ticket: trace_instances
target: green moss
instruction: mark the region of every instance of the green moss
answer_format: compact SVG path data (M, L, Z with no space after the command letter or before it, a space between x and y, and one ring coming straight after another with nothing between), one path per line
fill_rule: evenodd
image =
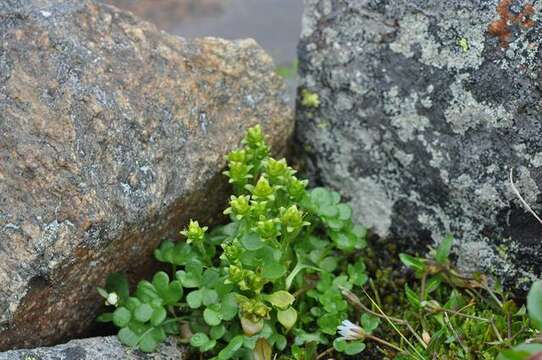
M302 106L311 108L315 108L319 107L320 103L319 95L310 91L306 89L303 89L301 93L301 102Z
M458 39L458 45L464 52L468 52L470 50L470 46L467 38L462 37Z

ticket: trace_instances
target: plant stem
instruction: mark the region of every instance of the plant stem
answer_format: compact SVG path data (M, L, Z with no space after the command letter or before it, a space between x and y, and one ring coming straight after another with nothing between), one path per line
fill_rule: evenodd
M362 289L362 290L367 297L368 297L371 302L384 317L388 322L390 325L400 336L412 349L417 356L422 360L426 359L420 354L416 348L399 330L391 320L374 301L364 289ZM425 349L427 346L423 341L422 343Z
M382 339L372 335L366 335L366 338L372 340L373 340L379 343L392 348L400 352L400 353L404 353L405 351L405 350L397 346Z
M319 354L316 358L316 360L318 360L322 358L328 354L329 354L334 351L334 348L332 347L330 347L323 352Z

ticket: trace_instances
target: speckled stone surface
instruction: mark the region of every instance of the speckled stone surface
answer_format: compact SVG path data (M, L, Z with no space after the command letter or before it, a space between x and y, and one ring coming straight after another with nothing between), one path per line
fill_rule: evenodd
M542 36L541 1L534 1L533 27L512 25L507 48L488 32L489 25L498 18L496 0L359 0L306 0L299 52L301 88L318 94L319 107L299 106L297 113L297 137L307 151L311 172L315 179L335 188L351 199L358 221L369 226L378 234L420 249L438 244L444 233L452 233L456 238L454 249L459 266L466 271L481 270L497 276L516 289L525 290L542 269L542 226L524 209L511 189L508 179L510 170L514 169L518 189L534 210L542 214L542 111ZM526 9L527 1L513 1L510 9L512 16Z
M148 354L124 346L118 341L116 337L111 336L109 337L99 337L77 340L73 340L65 344L59 345L52 347L46 347L31 349L23 349L4 352L0 352L0 360L117 360L181 360L185 358L185 351L175 343L175 339L169 338L161 345L157 349L154 353Z
M93 321L101 304L95 289L112 271L126 271L132 279L141 278L150 267L153 250L164 237L179 239L178 233L190 216L208 223L223 209L227 195L227 184L221 172L225 164L224 155L238 146L247 127L261 123L275 150L282 151L294 125L282 81L276 74L270 57L252 40L229 41L213 38L186 40L157 31L155 27L115 8L90 1L36 0L0 1L0 350L50 344L83 334Z

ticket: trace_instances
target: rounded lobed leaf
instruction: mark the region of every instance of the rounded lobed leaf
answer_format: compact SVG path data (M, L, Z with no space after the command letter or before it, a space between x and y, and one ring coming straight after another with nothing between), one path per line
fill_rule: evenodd
M130 322L131 318L132 318L131 313L127 308L123 307L118 307L113 313L112 317L113 323L117 326L121 328L125 326Z

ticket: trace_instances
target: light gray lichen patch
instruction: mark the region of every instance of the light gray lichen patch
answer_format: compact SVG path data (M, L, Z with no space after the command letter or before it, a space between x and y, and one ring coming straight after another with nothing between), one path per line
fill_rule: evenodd
M484 34L488 26L483 22L472 22L472 15L465 9L460 10L450 9L448 15L442 17L436 28L438 29L436 34L432 34L430 30L430 18L422 13L408 14L399 21L399 34L396 41L390 44L390 49L409 58L413 57L418 50L421 54L420 61L427 65L433 66L440 69L451 69L458 70L468 68L477 68L483 61L482 53L484 49ZM467 52L460 44L461 39L468 42L468 48Z
M510 113L506 110L502 104L497 105L493 104L487 104L479 102L474 98L471 92L464 88L463 81L467 79L468 75L457 76L456 82L452 83L450 87L453 97L445 111L445 118L451 126L458 134L463 135L470 129L475 129L481 126L492 128L502 128L511 126L513 123L513 119Z
M371 229L378 235L382 237L388 236L392 219L394 201L387 196L386 188L373 179L369 178L362 178L354 182L352 181L347 181L347 193L362 193L367 195L362 198L356 197L352 198L351 206L357 210L355 214L356 220L361 224L371 224Z
M397 86L393 86L389 91L385 92L384 97L384 109L391 117L391 125L397 130L397 134L403 142L406 142L414 139L415 133L424 131L430 124L429 119L418 114L416 107L418 99L418 94L415 92L410 93L410 95L406 97L399 96L399 90Z

